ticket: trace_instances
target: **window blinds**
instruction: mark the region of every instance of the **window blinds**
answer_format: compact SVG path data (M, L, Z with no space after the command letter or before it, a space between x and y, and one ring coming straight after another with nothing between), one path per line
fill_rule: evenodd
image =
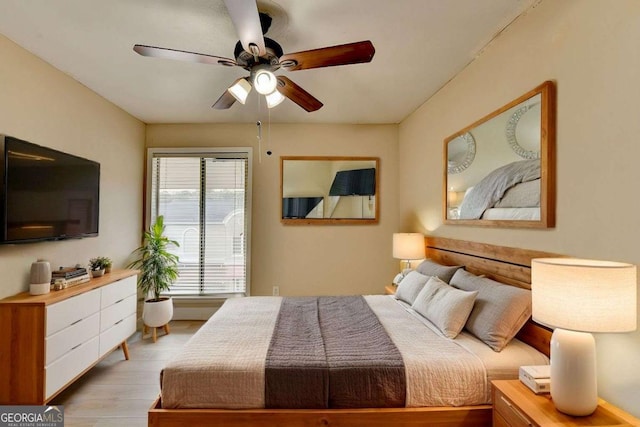
M158 215L163 215L167 237L178 242L180 246L170 250L180 257L179 270L180 276L170 290L169 295L200 295L243 294L247 292L248 250L247 252L250 198L249 188L249 162L248 153L173 153L152 153L151 166L150 216L153 222Z

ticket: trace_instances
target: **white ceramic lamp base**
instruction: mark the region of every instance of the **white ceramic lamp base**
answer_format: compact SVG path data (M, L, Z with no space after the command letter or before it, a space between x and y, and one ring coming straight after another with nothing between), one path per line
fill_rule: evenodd
M561 412L575 416L586 416L592 414L598 406L595 339L592 334L572 331L556 328L553 333L551 343L551 394L555 407Z

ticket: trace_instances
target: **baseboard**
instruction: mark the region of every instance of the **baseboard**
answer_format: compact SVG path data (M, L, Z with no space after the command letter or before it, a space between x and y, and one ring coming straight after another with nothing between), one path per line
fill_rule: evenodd
M206 299L202 300L194 299L180 299L174 298L174 307L173 320L207 320L221 307L224 302L224 299Z

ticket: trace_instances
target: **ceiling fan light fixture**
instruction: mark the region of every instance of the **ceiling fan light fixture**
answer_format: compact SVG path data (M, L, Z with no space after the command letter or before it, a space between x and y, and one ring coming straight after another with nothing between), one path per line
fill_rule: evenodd
M239 78L241 79L236 80L232 86L227 89L230 94L239 102L244 105L251 90L251 86L249 82L244 78Z
M271 94L275 91L277 84L277 80L275 75L271 71L263 69L256 72L254 76L253 83L258 93L265 95Z
M265 96L268 108L272 108L280 104L285 98L281 93L276 90L273 91L273 92Z

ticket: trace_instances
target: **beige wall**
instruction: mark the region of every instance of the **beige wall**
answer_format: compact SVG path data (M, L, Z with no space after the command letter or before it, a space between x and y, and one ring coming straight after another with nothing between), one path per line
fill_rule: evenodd
M271 295L273 285L279 285L281 295L324 295L380 293L397 271L397 264L391 257L391 239L398 223L396 190L397 186L397 159L398 125L301 125L271 124L270 143L266 125L263 130L262 161L258 150L255 125L147 125L147 147L254 146L251 294L256 295ZM283 226L280 222L281 205L280 194L280 156L311 156L372 156L380 158L380 173L381 217L378 225ZM267 149L274 151L270 157L264 153Z
M15 245L0 245L0 299L28 289L30 265L39 257L49 260L53 268L63 265L86 264L91 256L111 256L116 267L123 267L130 252L139 244L142 213L142 171L145 129L143 124L93 92L0 35L0 133L5 134L97 161L101 164L101 180L99 237L76 240Z
M556 252L581 257L622 261L640 264L640 200L636 189L640 179L639 155L640 121L638 117L640 54L640 2L633 0L604 1L598 0L544 0L504 32L468 67L400 125L399 182L400 223L404 228L441 236ZM441 199L442 179L442 145L445 138L550 78L557 82L557 194L557 227L550 230L500 229L442 225ZM599 390L603 397L640 416L640 332L627 334L598 336Z

